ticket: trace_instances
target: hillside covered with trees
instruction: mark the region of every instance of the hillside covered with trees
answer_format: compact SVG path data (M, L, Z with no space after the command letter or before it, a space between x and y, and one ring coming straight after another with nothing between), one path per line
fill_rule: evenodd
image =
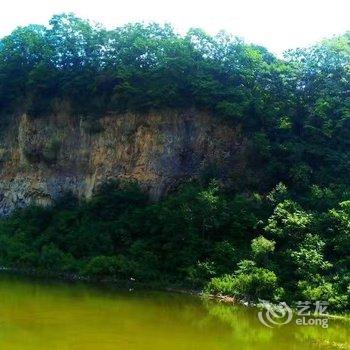
M286 52L283 59L277 58L262 47L248 44L223 32L213 37L198 29L193 29L183 36L176 34L170 26L132 24L110 30L78 18L71 14L53 16L48 27L36 25L19 28L0 40L0 124L17 114L26 112L31 118L50 118L64 102L73 115L99 118L110 112L121 113L131 111L140 115L152 111L194 109L208 112L216 118L238 127L249 141L246 177L232 179L231 186L225 186L217 180L215 168L197 181L179 186L177 191L157 203L151 203L135 184L110 183L103 186L92 200L80 203L68 195L49 208L32 207L18 211L0 221L0 264L21 269L31 268L58 273L71 273L102 278L128 279L132 277L141 282L161 281L164 285L179 284L253 300L260 298L275 300L328 300L335 311L350 310L350 33L327 40L312 47Z

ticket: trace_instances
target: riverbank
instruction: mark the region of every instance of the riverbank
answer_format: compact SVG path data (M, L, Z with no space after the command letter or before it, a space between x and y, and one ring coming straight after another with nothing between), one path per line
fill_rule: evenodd
M220 294L212 294L203 292L203 290L191 288L183 284L175 283L153 282L140 282L131 277L130 279L115 279L107 277L102 279L98 279L86 276L75 274L70 274L58 273L47 271L42 271L34 269L20 269L4 267L0 267L0 274L2 273L10 275L16 275L41 279L46 279L63 281L68 282L81 282L95 285L112 286L123 289L132 290L136 289L155 290L181 294L194 295L200 297L214 300L228 304L233 304L231 305L240 304L246 306L256 306L256 304L250 303L244 300L240 300L231 296Z

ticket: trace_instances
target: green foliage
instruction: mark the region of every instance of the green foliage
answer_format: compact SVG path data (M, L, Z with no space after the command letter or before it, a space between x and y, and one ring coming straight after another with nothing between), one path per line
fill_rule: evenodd
M296 273L311 280L315 277L318 272L329 269L332 265L324 259L323 251L325 244L318 235L307 234L303 242L299 245L299 249L291 252L291 258L296 266Z
M208 261L202 262L198 261L196 265L189 267L186 272L187 272L187 281L192 285L196 287L201 286L207 282L210 278L216 275L216 267L214 262L210 262Z
M0 100L4 109L12 110L19 106L35 115L43 115L49 113L55 99L69 101L73 110L80 114L100 114L109 110L124 111L129 110L142 111L160 108L181 108L193 106L212 110L219 115L239 121L247 114L251 98L249 90L253 83L251 71L271 62L273 55L266 56L262 49L251 45L246 45L234 38L227 36L210 37L199 30L190 30L187 35L181 37L168 25L161 26L155 23L147 25L136 23L110 30L92 24L71 14L53 15L48 27L30 25L16 30L1 40L0 51ZM226 58L237 62L236 67L229 63ZM224 51L228 57L221 56ZM11 76L11 84L7 81Z
M268 254L274 251L275 247L275 242L267 239L262 236L260 236L252 240L251 246L253 254L256 257L263 256Z
M225 275L222 277L213 278L207 285L206 290L208 292L216 294L220 293L223 294L256 301L260 298L265 299L275 300L281 297L281 289L277 289L277 277L275 273L266 269L257 267L253 261L244 260L240 262L234 275Z
M85 268L84 271L85 274L94 278L100 279L108 277L114 278L118 276L122 268L121 263L117 257L113 256L95 256L90 259Z
M238 260L239 256L234 247L233 244L227 241L220 241L215 244L213 251L213 257L212 257L215 262L215 270L218 274L222 274L231 272L234 268Z
M220 294L224 295L233 296L235 295L234 286L234 280L235 282L234 276L226 274L220 277L212 278L208 284L207 285L205 291L212 294Z
M177 191L156 203L150 203L134 183L110 182L102 185L94 197L86 202L79 202L68 193L50 208L30 207L15 212L10 216L0 220L0 264L18 269L33 269L58 274L79 274L99 280L106 279L135 279L139 282L169 284L174 283L196 288L203 288L213 294L225 294L239 298L254 301L261 299L289 301L327 299L334 310L343 311L350 309L349 293L350 289L349 202L343 201L331 208L339 192L314 187L310 189L311 196L293 197L285 186L279 185L268 195L233 195L232 191L219 185L218 181L212 181L206 188L194 183L181 186ZM329 198L328 204L320 205L312 196Z
M305 232L309 229L311 222L312 216L304 211L302 209L298 204L290 200L286 200L282 202L277 204L272 215L268 220L268 223L264 230L270 235L281 241L287 242L291 240L297 240L304 236Z

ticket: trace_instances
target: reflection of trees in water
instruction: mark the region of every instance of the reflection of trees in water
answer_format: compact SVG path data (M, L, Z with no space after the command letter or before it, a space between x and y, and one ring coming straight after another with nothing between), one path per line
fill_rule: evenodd
M329 349L350 350L350 324L343 322L330 319L329 322L329 327L326 329L319 327L301 326L297 327L296 339L300 342L304 343L309 342L314 345L315 348L325 349Z
M260 325L255 313L248 309L208 300L204 300L204 304L208 312L208 317L217 319L228 325L235 339L235 342L248 348L257 344L270 344L274 330Z
M208 318L219 320L230 328L235 344L239 344L240 348L249 349L284 349L282 350L291 349L333 349L350 350L350 329L349 324L333 320L329 320L329 328L327 329L317 326L297 326L294 322L294 318L289 325L278 326L272 329L264 326L260 323L257 317L257 310L253 308L248 308L240 306L234 306L209 300L203 300L203 303L208 312Z

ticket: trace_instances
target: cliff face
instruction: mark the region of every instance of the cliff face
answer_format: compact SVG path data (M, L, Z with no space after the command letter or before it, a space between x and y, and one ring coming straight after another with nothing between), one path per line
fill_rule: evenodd
M17 207L22 207L32 203L46 205L69 190L81 198L89 198L100 183L113 179L130 179L138 181L143 189L149 192L151 199L157 199L181 182L201 175L210 169L218 169L224 180L231 171L241 172L244 167L245 140L241 137L239 131L205 114L194 111L141 115L130 114L106 116L97 121L92 119L80 119L64 113L49 117L32 119L25 115L11 118L0 132L0 214L7 214Z

